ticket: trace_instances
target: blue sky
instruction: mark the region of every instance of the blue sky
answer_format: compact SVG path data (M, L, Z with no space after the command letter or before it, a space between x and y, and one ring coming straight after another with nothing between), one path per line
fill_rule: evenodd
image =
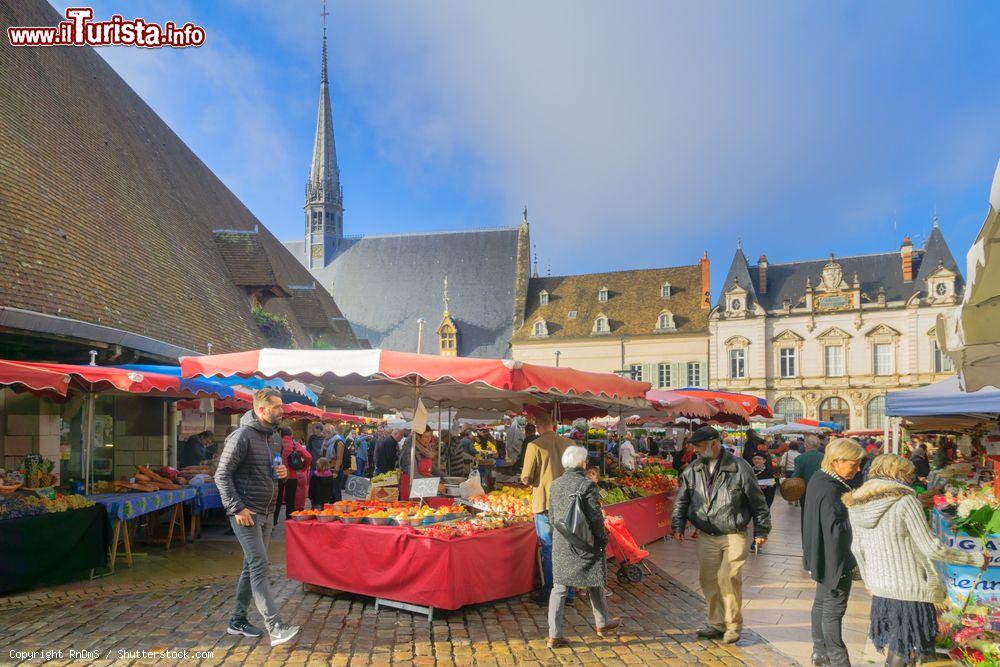
M751 261L763 252L774 262L896 249L907 232L921 244L936 208L941 226L960 264L986 213L989 187L1000 152L1000 51L994 47L1000 4L901 2L796 3L517 1L494 2L377 0L330 3L330 65L338 155L345 197L348 235L516 225L526 205L543 273L561 274L693 263L708 249L716 294L740 236ZM320 1L232 2L96 2L95 14L198 23L209 33L204 47L179 51L107 48L101 54L278 237L300 238L304 187L313 136L320 75Z

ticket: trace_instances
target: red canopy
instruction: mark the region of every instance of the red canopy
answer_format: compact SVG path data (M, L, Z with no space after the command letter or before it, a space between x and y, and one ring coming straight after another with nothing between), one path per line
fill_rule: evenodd
M751 395L731 392L714 391L696 388L684 388L684 389L673 390L678 393L685 394L709 400L725 401L737 405L749 417L758 416L768 418L773 417L772 411L764 400ZM718 404L721 409L727 410L722 404Z
M646 397L653 406L656 412L655 419L679 417L696 418L707 420L713 417L719 412L719 408L703 398L674 391L654 390L647 392Z
M87 393L108 390L115 390L132 393L145 394L157 393L166 396L191 396L190 392L180 390L181 378L155 373L145 373L127 369L89 365L54 364L0 360L0 384L51 397L65 397L73 388Z
M378 350L300 350L262 349L248 352L181 358L183 377L201 376L281 378L321 382L333 395L363 398L385 408L407 408L413 405L414 389L418 387L425 402L459 408L469 407L517 411L526 404L554 402L627 409L648 406L644 395L651 385L606 373L583 372L574 369L541 366L508 360L459 358Z
M366 424L369 422L365 418L354 415L334 412L323 412L322 417L322 421L333 421L350 423L355 424Z

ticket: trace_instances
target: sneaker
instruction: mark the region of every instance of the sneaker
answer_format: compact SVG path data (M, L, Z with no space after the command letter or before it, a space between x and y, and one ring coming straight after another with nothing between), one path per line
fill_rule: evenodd
M300 630L300 626L280 624L279 622L269 633L271 646L276 646L287 642L297 635Z
M241 635L246 637L257 638L261 637L263 635L263 631L248 622L246 619L230 623L227 629L227 633L231 635Z
M734 644L738 642L740 638L740 632L735 630L727 630L722 637L722 641L725 643Z
M708 639L718 639L723 637L725 633L723 630L710 626L704 628L697 631L696 634L699 638Z

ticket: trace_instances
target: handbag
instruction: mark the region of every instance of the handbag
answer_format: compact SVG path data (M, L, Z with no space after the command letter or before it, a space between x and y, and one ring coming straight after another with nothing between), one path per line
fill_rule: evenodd
M600 549L595 543L595 539L585 512L581 496L579 490L570 496L571 500L563 517L553 518L552 524L574 549L591 554L599 553Z

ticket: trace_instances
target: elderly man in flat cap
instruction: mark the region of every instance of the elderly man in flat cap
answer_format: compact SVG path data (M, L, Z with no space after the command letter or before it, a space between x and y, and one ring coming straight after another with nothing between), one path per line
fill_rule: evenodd
M708 606L708 626L698 632L698 637L734 643L739 640L742 627L742 569L747 557L749 545L746 526L754 519L754 541L758 546L766 541L771 525L769 508L750 464L722 448L720 432L707 425L694 432L689 441L696 449L699 458L681 473L672 519L672 529L676 541L683 541L687 522L692 523L700 532L697 548L700 584Z

